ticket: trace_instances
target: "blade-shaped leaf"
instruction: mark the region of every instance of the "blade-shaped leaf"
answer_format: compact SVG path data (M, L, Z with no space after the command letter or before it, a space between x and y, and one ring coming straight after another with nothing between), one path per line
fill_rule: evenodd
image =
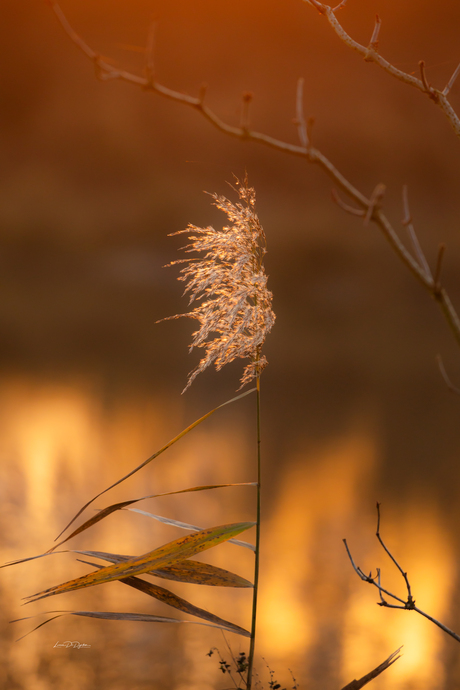
M194 616L198 617L226 628L231 631L250 638L250 633L241 627L223 619L205 610L195 606L189 602L168 590L134 576L121 579L120 582L136 589L158 600L167 605ZM85 561L80 561L94 567L103 568L96 564Z
M191 621L147 614L108 612L82 611L49 611L37 615L47 615L55 613L58 614L40 624L17 640L18 641L35 631L44 625L64 615L71 615L101 619L106 620L121 620L139 622L155 622L170 623L191 624L202 625L216 628L227 631L233 632L235 631L220 625L198 621ZM10 623L19 622L36 617L32 616L14 620Z
M25 598L31 599L27 603L58 594L88 587L120 579L132 575L145 573L150 570L159 569L190 557L225 541L254 526L254 522L245 522L209 528L174 541L136 558L132 559L120 564L114 564L54 587Z
M253 587L251 582L235 574L215 566L188 559L158 570L146 571L150 574L165 579L187 583L202 584L213 586L240 587ZM0 568L18 564L45 557L65 553L73 553L97 557L115 563L124 562L133 558L133 556L107 553L99 551L65 550L49 552L36 556L9 562L0 566Z
M187 559L176 564L159 569L146 572L148 574L165 579L187 583L242 588L252 588L253 586L251 582L229 571L204 563ZM114 554L105 552L91 551L78 551L82 554L100 558L115 563L125 562L133 556Z
M151 518L168 525L175 526L182 529L192 531L199 531L204 528L193 525L161 516L155 515L151 513L137 509L132 508L128 508L127 510L141 514ZM239 546L247 548L255 552L255 546L247 542L231 539L229 542Z
M61 536L80 515L86 508L98 498L133 475L152 461L174 444L182 438L193 429L208 418L215 412L223 407L236 401L257 390L253 388L223 403L206 414L191 424L159 450L152 455L130 472L120 479L98 494L84 505L77 513L57 537L56 542Z
M208 564L190 560L187 560L174 565L168 566L162 569L154 571L155 576L165 579L175 581L213 586L240 588L252 588L254 584L238 575L224 569Z
M89 519L74 531L67 537L46 552L50 553L60 546L113 513L135 503L145 500L185 493L196 492L221 488L248 486L257 486L257 482L250 482L248 483L242 483L226 484L198 486L180 490L145 496L143 497L113 504L99 511L96 515Z

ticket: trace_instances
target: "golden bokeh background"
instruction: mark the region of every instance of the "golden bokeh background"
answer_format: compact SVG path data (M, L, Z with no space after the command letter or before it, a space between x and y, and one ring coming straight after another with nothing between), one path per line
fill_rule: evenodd
M382 501L383 535L410 576L417 605L459 632L459 399L448 392L434 361L440 352L453 381L460 381L458 347L432 302L400 264L376 229L346 215L330 201L331 181L305 161L253 144L227 138L193 111L116 80L97 81L92 65L65 35L46 2L3 0L0 45L3 68L0 75L0 511L2 562L43 552L82 503L145 459L196 418L235 394L241 367L202 374L182 398L179 394L198 354L187 355L190 321L155 324L156 320L187 309L174 270L161 268L175 257L181 240L166 237L191 222L200 226L224 222L203 191L233 194L225 182L248 171L268 241L267 267L278 320L265 348L270 365L262 378L264 486L261 597L257 669L265 688L269 684L265 660L283 685L290 688L290 668L303 688L333 690L366 673L402 644L404 657L372 684L375 690L450 690L460 684L457 643L415 613L378 608L376 592L359 581L346 558L341 538L347 537L358 562L367 571L380 565L385 583L404 597L404 585L375 541L375 500ZM160 83L194 95L207 83L207 102L227 123L239 125L242 92L252 91L251 127L296 144L295 97L297 78L305 77L305 113L315 116L314 142L365 195L380 181L387 185L385 209L406 242L400 189L408 183L413 222L432 268L440 241L448 244L442 276L455 304L460 304L458 209L459 144L441 112L421 94L395 81L341 44L324 19L304 1L247 0L62 1L62 10L91 47L116 65L142 74L149 25L156 21L155 66ZM175 616L175 612L116 582L21 608L21 598L87 571L70 553L0 570L1 625L0 684L7 689L214 690L230 687L208 649L217 646L228 659L225 640L213 628L97 621L65 616L15 643L42 618L11 624L7 621L53 609L135 611ZM95 505L199 484L253 481L255 473L254 401L249 397L222 410L151 465ZM399 68L416 75L420 58L425 60L429 82L442 89L460 61L458 2L349 0L339 17L350 34L365 45L370 40L376 11L381 17L380 52ZM157 499L140 508L202 526L252 519L255 499L251 488ZM74 540L69 547L141 554L184 533L123 510ZM225 618L249 627L250 592L216 592L184 585L170 589ZM251 578L251 553L225 544L204 559ZM91 644L87 650L53 648L64 639ZM453 106L460 109L460 81L450 93ZM234 653L246 648L244 640L228 636Z

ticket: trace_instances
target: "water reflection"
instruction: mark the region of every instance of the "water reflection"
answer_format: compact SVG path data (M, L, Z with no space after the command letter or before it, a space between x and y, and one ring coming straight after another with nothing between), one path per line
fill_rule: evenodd
M267 491L275 498L265 507L258 671L262 679L267 675L262 655L285 683L289 682L288 667L305 688L337 688L369 671L403 643L405 657L373 684L376 689L444 688L443 652L449 641L431 624L412 613L377 608L377 593L359 582L349 566L341 540L346 535L360 565L367 570L381 566L386 585L404 595L401 580L373 539L374 515L362 515L362 497L372 495L379 458L378 433L361 420L339 437L312 449L301 443L286 459L281 483L274 490L267 475ZM180 429L182 410L174 402L138 394L120 398L107 404L94 382L59 384L22 380L3 381L0 391L0 421L2 561L44 552L71 515L90 497L134 467ZM210 690L227 686L215 660L204 656L213 645L229 656L220 632L200 626L177 626L95 621L63 616L16 644L13 640L44 620L39 618L8 626L6 620L56 609L137 611L176 616L174 611L117 582L20 608L20 598L88 571L86 566L76 563L73 554L58 555L0 571L1 603L6 614L2 627L4 655L1 686L39 690L50 688L174 688L178 690ZM217 421L194 432L153 465L96 502L96 508L126 498L201 484L251 480L252 439L237 416L224 413ZM454 549L436 506L414 500L398 511L389 506L384 515L384 536L410 574L418 606L448 622L452 584L455 580ZM164 498L139 504L147 510L204 526L245 519L252 516L253 490L248 488ZM138 554L184 534L137 514L120 511L72 542L69 548L89 548ZM249 628L250 592L176 585L170 588L194 603ZM205 560L252 578L252 553L227 544L205 554ZM70 639L92 645L89 650L55 649L54 643ZM245 648L244 640L228 635L234 654Z

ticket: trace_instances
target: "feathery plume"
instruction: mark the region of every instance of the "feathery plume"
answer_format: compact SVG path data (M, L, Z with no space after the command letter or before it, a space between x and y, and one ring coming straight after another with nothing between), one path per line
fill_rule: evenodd
M184 393L199 373L213 363L218 371L226 364L238 358L250 358L243 372L240 388L259 375L267 364L266 358L261 355L261 349L267 335L274 323L275 316L271 308L273 295L267 288L267 277L264 270L263 260L267 250L265 234L255 211L255 193L246 176L242 184L236 180L240 202L234 204L223 196L212 194L213 204L227 215L230 224L217 231L212 227L200 228L190 224L186 229L171 234L195 233L187 237L191 243L182 248L188 253L204 251L204 256L187 258L174 261L168 265L185 264L178 279L187 283L184 293L190 295L189 304L200 302L192 311L170 317L165 320L187 317L198 320L201 326L193 335L190 351L195 347L205 348L205 355L195 369L189 374Z

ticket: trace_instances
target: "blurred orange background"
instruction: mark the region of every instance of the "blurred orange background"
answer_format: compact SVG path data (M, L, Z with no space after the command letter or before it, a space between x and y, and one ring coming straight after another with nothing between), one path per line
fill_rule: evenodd
M175 257L181 240L167 236L191 223L202 226L225 222L203 191L233 194L226 183L247 170L268 240L267 267L278 320L265 348L270 365L263 377L264 529L257 671L267 687L264 658L287 688L290 667L303 688L331 690L365 674L403 643L404 657L372 684L375 690L448 690L460 683L456 642L415 614L377 608L377 596L352 573L341 541L346 535L360 565L368 571L380 565L385 580L404 597L404 588L374 542L376 499L383 502L383 534L411 577L416 604L459 632L458 398L448 393L434 360L441 353L452 380L460 382L458 347L432 302L401 265L377 230L343 213L330 199L331 182L314 165L263 147L227 138L192 110L115 80L97 81L92 65L62 31L49 5L31 0L3 0L0 45L3 69L0 74L0 473L2 562L43 552L79 506L135 466L196 418L234 394L242 367L202 374L182 399L179 395L199 353L186 354L192 326L187 320L155 325L155 320L187 310L174 269L161 268ZM297 78L305 77L305 114L315 116L313 142L367 196L380 181L386 184L385 210L403 238L401 188L407 183L415 227L432 269L440 241L448 244L442 276L455 304L460 304L458 209L459 144L441 112L420 93L396 81L343 46L322 16L304 1L185 0L119 2L62 0L61 6L75 30L112 64L143 74L148 26L156 21L155 66L160 83L196 96L203 82L208 85L206 101L226 123L239 125L242 92L252 91L251 128L297 144L294 116ZM96 621L62 617L18 643L13 641L43 619L8 625L8 620L56 608L175 613L115 583L21 610L20 598L87 571L68 554L0 571L2 688L71 688L210 690L230 685L207 652L212 645L228 652L220 635L208 628ZM254 401L248 398L225 409L96 507L132 497L204 483L251 481L255 476ZM350 0L338 16L348 32L365 45L370 39L376 11L381 15L380 52L395 65L415 75L424 58L430 83L442 89L459 63L460 5L454 0L441 3ZM71 547L139 554L184 534L133 514L119 513L75 540ZM252 490L227 489L218 495L164 499L140 508L204 526L252 518ZM250 595L180 587L173 590L222 616L249 627ZM228 544L205 559L251 577L251 557ZM91 650L55 650L55 641L71 639L90 644ZM460 80L451 91L451 103L460 110ZM236 654L245 642L230 639Z

